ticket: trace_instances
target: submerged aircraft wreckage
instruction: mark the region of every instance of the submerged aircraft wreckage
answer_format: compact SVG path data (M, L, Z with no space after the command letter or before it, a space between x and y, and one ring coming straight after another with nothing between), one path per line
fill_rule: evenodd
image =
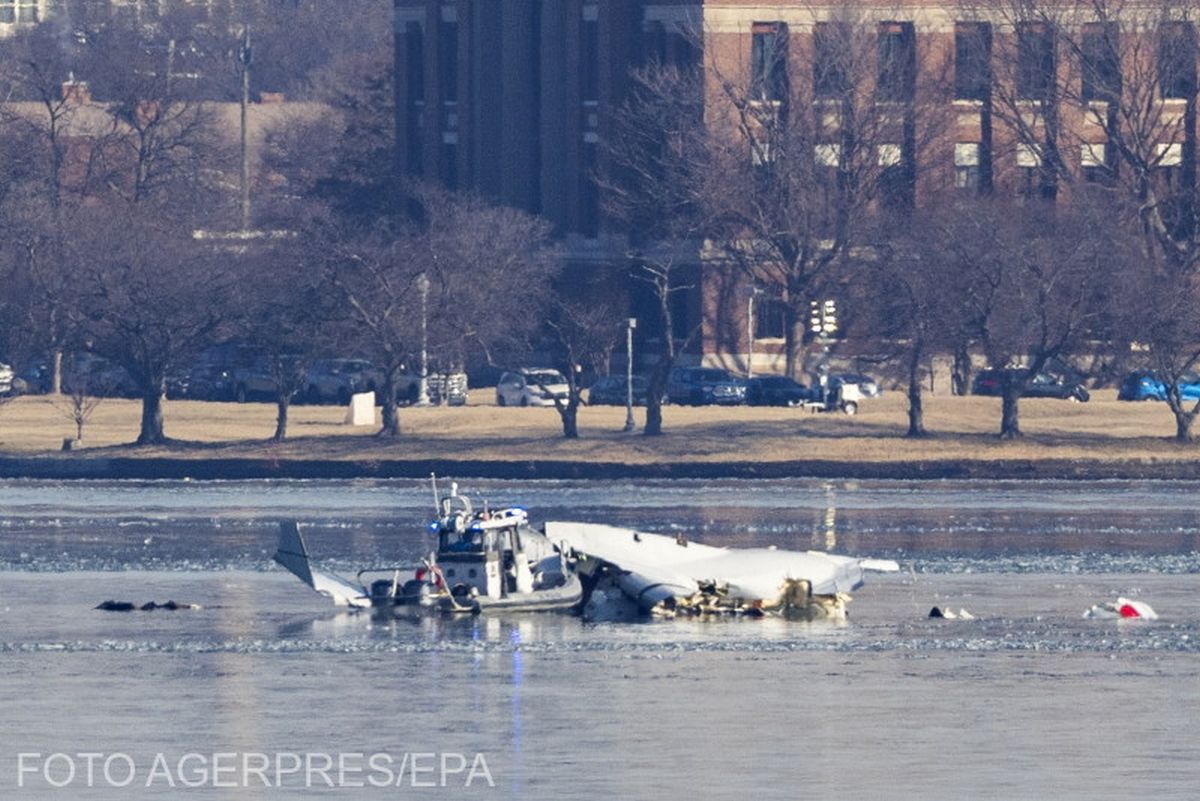
M620 619L644 615L781 615L794 618L845 617L849 592L862 585L864 571L898 571L895 561L856 558L815 551L796 552L773 548L730 549L607 525L571 522L547 522L541 532L529 525L527 510L517 507L476 511L455 484L446 498L434 497L440 515L427 528L437 539L437 549L416 566L364 568L354 581L314 569L297 523L283 522L275 561L337 605L408 614L429 611L456 613L575 610L591 619Z

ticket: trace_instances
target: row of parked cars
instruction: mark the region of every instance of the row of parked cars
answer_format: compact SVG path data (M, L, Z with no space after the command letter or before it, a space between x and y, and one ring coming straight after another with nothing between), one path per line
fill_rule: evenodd
M681 367L671 370L664 399L668 403L693 406L714 405L798 406L823 397L820 386L808 387L787 377L768 376L746 379L736 377L724 369L705 367ZM553 406L556 399L565 402L569 393L567 379L557 370L528 368L502 374L496 389L496 404L500 406ZM598 378L588 391L587 402L591 405L625 405L629 395L624 374ZM877 397L882 393L877 382L866 375L847 373L829 375L824 394L835 392L845 385L854 385L863 397ZM632 377L633 403L637 406L645 406L648 394L648 380L641 374Z
M270 401L277 397L277 383L271 362L262 351L246 345L221 345L205 350L190 369L168 376L166 389L168 398L214 401ZM385 384L384 372L367 360L348 358L320 359L301 369L302 379L293 400L313 404L347 404L353 394L379 391ZM92 353L75 353L64 356L62 368L62 387L65 392L82 391L95 396L116 397L136 397L140 388L122 366ZM52 370L49 360L34 362L17 377L7 365L0 365L0 393L14 391L35 394L48 393L52 386ZM427 385L431 401L457 405L466 404L468 384L464 373L431 375ZM397 396L404 403L418 400L420 381L416 374L406 371L397 378Z
M1028 378L1021 397L1053 398L1087 402L1091 394L1077 376L1040 372ZM1169 386L1152 371L1138 370L1127 374L1119 386L1117 398L1123 401L1166 401ZM972 394L999 397L1002 393L1002 370L981 370L973 379ZM1185 401L1200 401L1200 376L1189 373L1182 376L1177 384L1181 399Z
M1040 372L1028 377L1020 397L1039 398L1051 398L1087 402L1090 398L1090 394L1077 377L1046 372ZM1002 395L1004 370L998 369L988 369L977 372L972 383L972 394L977 395L998 397Z

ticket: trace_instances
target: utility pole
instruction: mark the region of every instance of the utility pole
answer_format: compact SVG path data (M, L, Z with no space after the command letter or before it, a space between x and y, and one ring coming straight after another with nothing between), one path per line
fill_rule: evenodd
M428 370L428 297L431 286L427 273L423 272L417 277L417 287L420 296L421 310L420 329L421 341L419 387L417 406L427 406L431 404L429 391ZM442 398L446 398L446 393L443 393ZM448 392L448 383L446 388Z
M747 362L746 367L747 379L753 378L754 340L755 338L755 300L758 295L763 294L763 290L755 285L751 285L747 291L748 296L747 317Z
M626 401L626 419L623 431L628 432L635 430L636 426L633 415L633 332L637 324L637 318L627 318L627 338Z
M243 35L238 57L242 74L242 90L240 112L241 136L241 172L240 181L241 203L241 228L243 232L249 231L251 219L250 178L248 144L248 110L250 95L250 71L252 59L249 24L243 28Z

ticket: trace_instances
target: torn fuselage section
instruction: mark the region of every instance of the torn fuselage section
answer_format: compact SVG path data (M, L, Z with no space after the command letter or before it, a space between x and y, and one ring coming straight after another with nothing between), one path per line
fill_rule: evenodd
M585 585L584 616L591 619L621 619L643 614L662 617L699 616L734 616L761 617L771 613L798 620L844 619L850 591L862 585L864 570L898 571L896 563L884 560L862 560L815 551L797 552L771 548L729 549L688 542L684 537L669 537L605 525L551 522L546 524L546 536L566 554Z

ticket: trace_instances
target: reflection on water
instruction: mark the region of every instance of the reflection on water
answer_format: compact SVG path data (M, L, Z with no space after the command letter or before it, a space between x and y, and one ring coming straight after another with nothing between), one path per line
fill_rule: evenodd
M870 576L851 604L848 625L761 620L684 620L592 624L569 615L396 619L338 612L269 562L276 519L294 514L309 525L311 546L341 570L420 554L429 493L421 482L0 483L0 728L0 798L174 798L164 790L16 788L15 753L126 752L143 764L160 752L484 753L496 786L298 791L198 788L186 794L201 799L344 797L647 799L828 797L948 800L1054 798L1061 801L1194 798L1200 688L1200 578L1191 485L1176 483L793 482L462 483L494 502L523 502L539 521L556 517L621 523L723 544L772 544L901 557L905 573ZM1119 595L1146 600L1163 616L1154 623L1083 620L1083 609ZM106 599L198 603L199 610L105 613L91 608ZM970 609L976 621L938 621L926 617L931 605Z
M663 533L686 532L689 538L718 545L821 549L852 554L896 557L923 571L1005 570L1126 571L1145 567L1161 572L1200 571L1196 555L1200 523L1191 485L1181 482L842 482L797 480L757 482L525 482L463 481L463 490L482 500L528 506L535 521L562 519L610 523ZM426 483L413 481L293 482L25 482L0 482L0 569L62 572L83 569L117 570L270 569L278 519L301 519L312 551L331 567L352 572L366 565L412 561L432 546L423 526L432 512Z

